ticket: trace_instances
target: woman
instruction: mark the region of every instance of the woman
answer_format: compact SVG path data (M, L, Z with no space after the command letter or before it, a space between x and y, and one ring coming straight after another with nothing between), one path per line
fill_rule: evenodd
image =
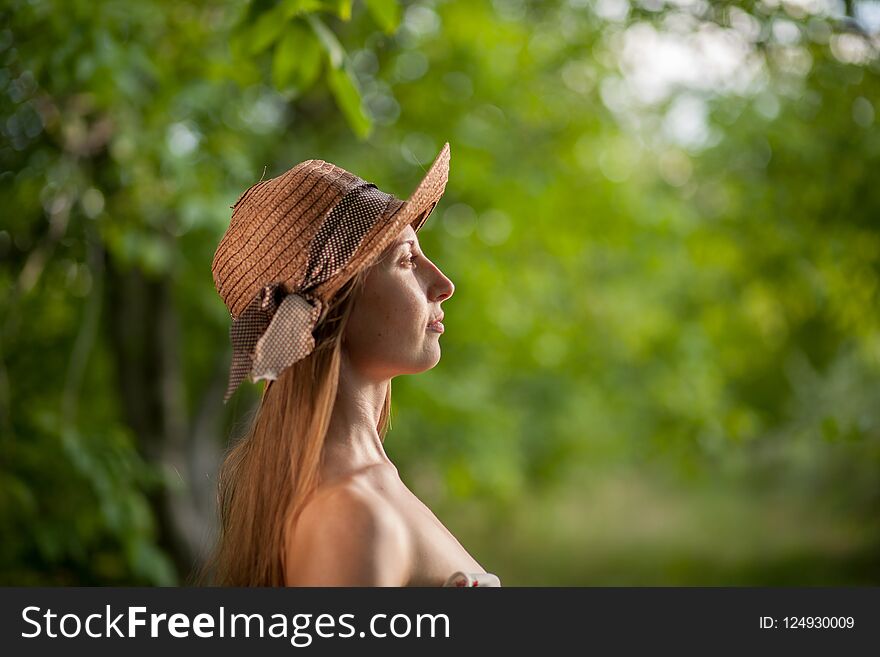
M244 378L268 381L250 431L230 452L221 470L219 489L221 533L216 551L204 574L213 569L215 584L239 586L499 586L499 580L477 563L425 505L402 482L383 445L390 413L391 378L430 370L440 359L441 303L453 295L454 285L422 251L416 234L444 192L448 175L449 147L446 143L417 189L403 202L343 169L319 160L304 161L277 178L250 187L235 204L231 223L211 263L215 284L232 316L233 361L226 399Z

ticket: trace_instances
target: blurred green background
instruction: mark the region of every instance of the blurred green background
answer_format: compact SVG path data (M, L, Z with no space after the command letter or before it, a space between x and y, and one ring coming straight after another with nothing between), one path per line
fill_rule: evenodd
M309 158L329 159L404 199L447 139L453 152L447 193L420 234L425 251L457 285L446 311L441 363L426 373L394 379L392 428L385 443L403 478L483 565L509 585L880 585L880 2L814 0L719 2L700 0L418 0L167 1L5 0L0 11L0 528L0 584L181 584L204 557L214 529L216 467L228 440L241 434L258 399L258 387L246 383L226 407L221 402L229 365L228 315L212 284L209 264L237 197L251 184Z

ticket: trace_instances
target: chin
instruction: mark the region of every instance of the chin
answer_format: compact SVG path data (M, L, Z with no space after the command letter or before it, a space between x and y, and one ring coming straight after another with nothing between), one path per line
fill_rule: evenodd
M440 362L440 352L439 348L431 349L432 353L426 354L417 367L417 371L421 372L429 370L435 367Z
M441 359L441 356L439 348L436 351L436 356L432 359L428 368L429 369L433 368L434 367L438 364Z

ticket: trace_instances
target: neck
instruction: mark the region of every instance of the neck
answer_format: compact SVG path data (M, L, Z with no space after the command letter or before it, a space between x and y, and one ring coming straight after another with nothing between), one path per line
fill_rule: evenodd
M382 438L378 435L378 424L391 379L370 379L357 372L343 350L339 383L334 408L324 445L323 476L324 481L345 476L374 465L393 465L385 452Z

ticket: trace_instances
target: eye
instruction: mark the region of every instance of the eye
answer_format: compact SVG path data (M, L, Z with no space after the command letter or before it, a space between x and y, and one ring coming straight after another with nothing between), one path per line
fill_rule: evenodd
M411 264L412 268L416 267L415 261L418 257L418 253L413 253L405 260Z

